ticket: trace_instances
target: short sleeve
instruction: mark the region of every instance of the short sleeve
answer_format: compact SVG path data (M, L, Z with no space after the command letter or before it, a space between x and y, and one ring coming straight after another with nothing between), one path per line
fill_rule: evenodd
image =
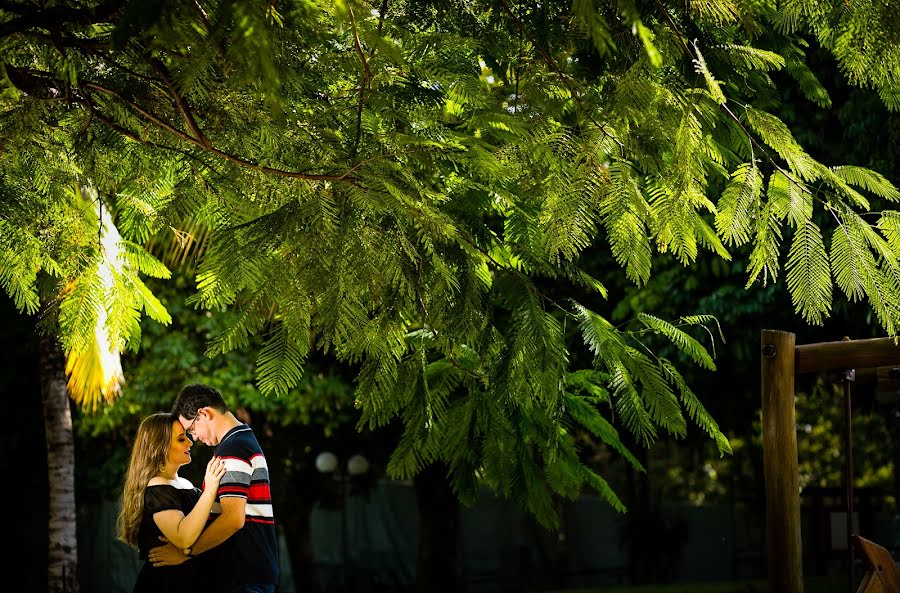
M225 461L226 472L219 484L218 495L220 498L229 497L237 497L248 498L252 480L253 466L244 459L222 456Z
M182 507L176 487L165 485L156 486L148 487L145 492L145 498L144 507L151 515L161 511L173 509L181 511Z

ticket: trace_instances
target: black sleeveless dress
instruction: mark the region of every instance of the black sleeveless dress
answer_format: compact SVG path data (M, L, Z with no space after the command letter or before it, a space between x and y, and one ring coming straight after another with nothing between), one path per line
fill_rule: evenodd
M164 510L177 509L187 515L196 504L201 494L201 490L195 487L190 489L177 488L170 485L152 485L145 490L143 516L138 535L139 553L144 562L133 590L134 593L196 593L203 590L201 579L206 559L201 555L176 566L153 567L148 558L149 550L165 543L158 538L163 534L153 520L153 514Z

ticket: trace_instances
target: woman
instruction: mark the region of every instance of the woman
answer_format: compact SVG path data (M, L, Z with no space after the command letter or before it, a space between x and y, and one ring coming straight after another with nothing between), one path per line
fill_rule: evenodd
M205 527L214 502L219 483L225 472L225 465L222 459L214 456L207 464L202 491L192 485L190 481L177 475L179 468L191 462L190 450L192 443L176 416L168 413L155 413L144 419L139 426L131 455L123 492L121 511L118 518L118 539L139 550L144 563L134 588L134 593L189 591L193 593L201 586L201 570L193 558L177 566L153 567L147 558L150 549L163 544L160 535L179 548L190 548Z

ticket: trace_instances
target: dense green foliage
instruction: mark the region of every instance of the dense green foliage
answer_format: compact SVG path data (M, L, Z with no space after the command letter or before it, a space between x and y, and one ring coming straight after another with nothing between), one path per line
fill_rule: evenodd
M138 348L141 311L166 324L169 314L138 279L139 274L166 277L169 270L141 247L160 237L185 245L206 235L191 305L213 312L236 310L233 323L209 341L210 356L251 348L262 337L256 357L256 385L265 394L285 394L298 384L313 351L358 367L356 402L371 429L399 420L406 428L388 467L393 476L409 477L431 462L443 461L462 500L472 500L480 482L523 503L547 525L557 521L550 495L575 496L586 486L623 508L606 481L581 460L572 431L585 429L640 467L616 431L624 427L644 446L665 434L684 437L690 420L727 452L730 445L678 369L688 364L715 371L709 345L721 339L715 318L694 307L666 318L644 311L615 326L593 253L606 250L630 281L641 287L650 280L655 254L671 254L681 266L692 266L705 251L725 261L746 252L745 287L785 281L795 311L809 323L823 323L836 298L867 302L885 333L896 335L900 321L900 213L885 208L900 197L890 180L867 167L820 162L798 143L779 115L779 89L796 88L818 107L831 101L805 60L811 43L831 52L849 82L875 88L890 109L896 108L896 15L877 2L732 0L515 3L441 0L369 4L362 2L129 1L36 3L1 0L0 47L5 77L0 85L0 190L4 198L0 239L0 282L24 312L38 310L37 275L52 278L64 347L75 351L94 335L100 302L113 345ZM95 214L75 198L88 186L114 214L125 248L111 286L93 271L110 255L97 244Z

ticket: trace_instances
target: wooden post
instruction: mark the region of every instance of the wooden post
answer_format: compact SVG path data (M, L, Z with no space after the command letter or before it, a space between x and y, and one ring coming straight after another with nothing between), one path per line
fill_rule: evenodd
M771 330L761 330L761 375L764 471L766 496L768 561L770 592L775 593L803 593L802 560L802 548L800 526L800 506L794 396L795 364L795 337L793 333Z

